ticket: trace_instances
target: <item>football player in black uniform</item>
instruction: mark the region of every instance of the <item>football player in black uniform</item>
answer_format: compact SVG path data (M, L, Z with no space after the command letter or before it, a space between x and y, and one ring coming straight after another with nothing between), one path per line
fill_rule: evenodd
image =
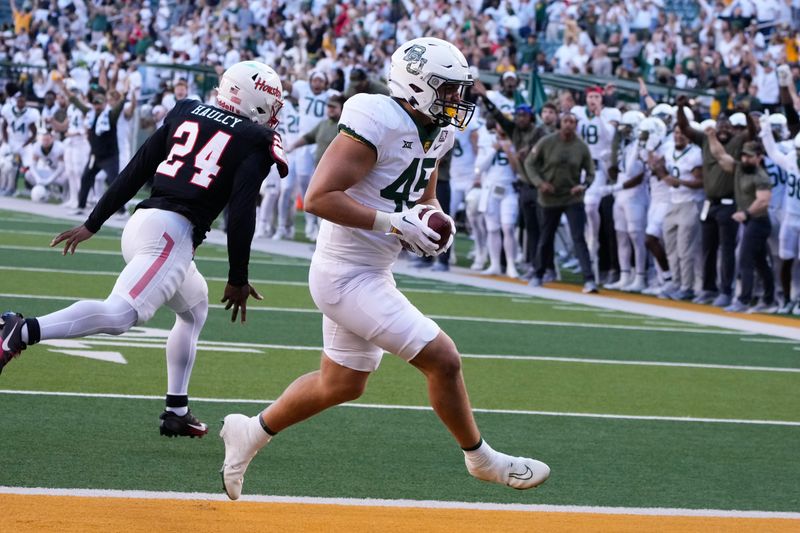
M103 302L81 301L59 311L36 318L25 319L13 311L2 314L2 332L0 340L0 369L28 346L47 339L81 337L98 333L121 334L135 325L147 322L163 304L176 312L176 322L169 335L166 348L168 383L165 411L160 416L161 435L202 437L209 428L192 415L188 407L188 386L199 336L208 312L208 291L206 281L196 268L192 255L225 205L229 205L228 240L229 276L222 300L232 312L232 322L241 310L241 322L245 322L247 297L262 298L248 282L248 263L260 185L273 163L283 178L288 172L280 136L274 131L283 102L281 81L273 69L261 63L246 60L231 67L221 77L216 107L193 100L181 100L165 119L164 124L145 143L100 200L84 224L57 235L50 246L64 243L63 254L73 254L79 243L92 237L109 217L126 204L149 179L153 178L152 196L138 204L122 235L122 251L126 264L108 298Z

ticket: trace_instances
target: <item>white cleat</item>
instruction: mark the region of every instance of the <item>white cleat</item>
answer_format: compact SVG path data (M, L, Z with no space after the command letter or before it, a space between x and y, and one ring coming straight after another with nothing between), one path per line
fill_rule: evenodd
M546 481L550 475L550 469L548 465L535 459L520 457L515 457L502 453L493 451L492 455L487 464L479 465L473 465L469 459L465 459L468 471L473 477L485 481L505 485L518 490L524 490L537 487Z
M637 293L642 293L647 289L647 285L645 281L643 276L637 276L631 283L621 288L622 292Z
M225 458L220 472L222 479L224 491L231 500L237 500L241 495L243 483L243 478L249 464L258 451L271 439L259 426L256 430L262 434L253 434L253 419L242 414L230 414L224 418L220 436L223 440L225 445Z

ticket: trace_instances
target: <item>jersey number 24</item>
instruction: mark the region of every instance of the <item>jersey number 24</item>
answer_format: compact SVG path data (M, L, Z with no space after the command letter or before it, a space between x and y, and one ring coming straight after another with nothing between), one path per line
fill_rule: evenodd
M207 189L221 168L218 163L232 135L219 130L194 156L194 166L197 171L188 182ZM182 159L188 158L193 152L199 133L199 123L192 121L184 121L175 131L173 138L178 139L172 147L167 157L157 168L157 173L174 178L185 163Z

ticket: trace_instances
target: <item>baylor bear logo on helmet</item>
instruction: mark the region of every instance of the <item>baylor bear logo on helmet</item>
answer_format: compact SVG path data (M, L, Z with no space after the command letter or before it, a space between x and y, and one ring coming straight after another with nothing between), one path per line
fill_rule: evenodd
M405 69L412 75L418 75L422 72L421 69L423 65L428 61L422 57L426 50L426 47L419 45L412 45L405 53L403 60L408 62ZM415 68L414 63L419 63Z

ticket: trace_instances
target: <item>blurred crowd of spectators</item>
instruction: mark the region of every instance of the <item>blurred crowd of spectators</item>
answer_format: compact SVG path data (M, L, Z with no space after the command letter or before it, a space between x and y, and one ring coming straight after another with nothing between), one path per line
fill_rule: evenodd
M71 77L82 87L87 86L103 64L121 72L120 80L144 63L208 66L221 70L244 58L260 58L289 79L302 78L313 68L327 72L333 89L345 90L354 68L362 69L372 78L383 77L396 44L424 34L452 40L479 69L498 73L538 71L565 74L590 74L628 78L640 77L680 88L715 88L723 107L754 109L777 103L776 64L797 64L800 45L800 0L743 0L710 2L689 0L601 0L597 1L471 0L440 1L428 0L354 0L350 2L262 0L199 1L185 0L131 1L93 0L10 0L14 20L1 32L0 61L39 66L17 79L34 99L41 99L60 77ZM140 68L145 90L155 93L185 73ZM201 89L202 76L191 75L192 91Z

